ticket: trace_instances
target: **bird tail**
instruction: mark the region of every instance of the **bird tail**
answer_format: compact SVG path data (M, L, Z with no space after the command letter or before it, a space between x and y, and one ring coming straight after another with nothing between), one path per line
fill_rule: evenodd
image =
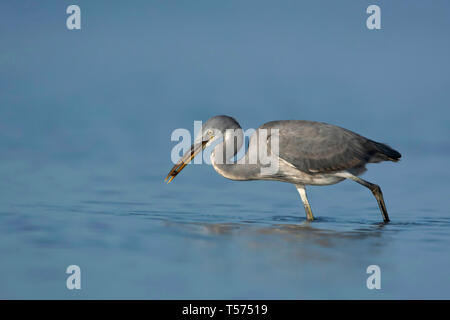
M389 146L385 144L373 141L371 141L372 144L374 148L375 153L374 154L369 161L370 162L390 161L397 162L399 161L401 157L400 153Z

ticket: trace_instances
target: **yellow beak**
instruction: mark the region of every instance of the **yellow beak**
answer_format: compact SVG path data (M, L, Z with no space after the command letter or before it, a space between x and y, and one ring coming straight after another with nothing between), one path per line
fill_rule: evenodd
M208 142L209 141L202 141L201 143L197 143L192 145L189 151L185 153L181 159L176 163L169 173L165 179L169 184L175 177L199 152L203 150Z

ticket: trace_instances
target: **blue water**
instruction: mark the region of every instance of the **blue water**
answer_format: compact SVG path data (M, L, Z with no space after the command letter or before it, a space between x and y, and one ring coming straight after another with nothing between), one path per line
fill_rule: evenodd
M365 10L371 2L340 1L302 2L237 1L215 2L199 0L192 4L177 2L136 1L130 4L107 1L78 1L82 11L82 31L68 31L65 26L67 4L60 1L20 1L0 3L0 298L16 299L21 298L135 298L139 299L192 298L272 298L277 299L344 298L394 299L417 298L450 298L450 262L449 163L450 39L449 3L445 1L411 1L407 3L377 1L382 10L382 30L370 31L365 28ZM275 119L303 119L324 121L343 126L378 141L387 142L403 154L402 162L372 164L363 178L381 185L392 222L384 226L375 200L368 190L350 181L327 187L312 187L307 190L317 222L307 223L299 195L292 185L275 182L234 182L222 178L208 165L189 165L169 186L162 182L171 168L172 131L177 128L193 129L193 120L205 120L218 113L234 116L246 130ZM66 267L73 264L81 267L82 290L66 289ZM381 267L381 290L368 290L366 284L368 265Z

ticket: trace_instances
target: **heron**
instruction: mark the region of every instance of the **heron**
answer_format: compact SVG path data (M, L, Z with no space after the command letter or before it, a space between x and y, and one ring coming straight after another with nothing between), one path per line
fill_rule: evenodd
M228 179L241 181L248 180L270 180L291 183L296 187L304 206L307 221L315 220L306 192L306 186L317 186L332 185L347 179L355 182L369 189L375 198L385 223L390 221L386 206L380 186L359 177L366 170L366 164L387 161L397 162L401 159L401 154L386 144L374 141L342 127L322 122L299 120L285 120L268 122L256 129L250 137L246 153L236 161L235 156L245 143L241 126L233 117L221 115L213 117L203 124L202 128L191 147L172 168L165 180L169 184L198 153L214 143L216 144L210 155L211 163L216 172ZM261 145L265 145L269 159L277 164L276 172L264 172L262 161L251 161L260 149ZM273 141L269 141L272 134L267 132L277 132L277 149ZM260 139L263 132L267 136L266 140ZM231 152L224 152L231 149Z

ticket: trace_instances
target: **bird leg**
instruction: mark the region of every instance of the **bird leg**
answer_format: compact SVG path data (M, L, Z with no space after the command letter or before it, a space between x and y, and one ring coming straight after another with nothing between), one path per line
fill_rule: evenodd
M302 185L296 185L297 190L299 193L301 197L302 202L303 202L306 214L307 220L309 221L313 221L314 219L314 217L309 203L307 197L305 187Z
M351 174L346 174L345 177L354 181L366 187L371 190L377 201L383 218L384 222L388 222L390 221L386 207L381 189L378 185L369 182L365 180Z

